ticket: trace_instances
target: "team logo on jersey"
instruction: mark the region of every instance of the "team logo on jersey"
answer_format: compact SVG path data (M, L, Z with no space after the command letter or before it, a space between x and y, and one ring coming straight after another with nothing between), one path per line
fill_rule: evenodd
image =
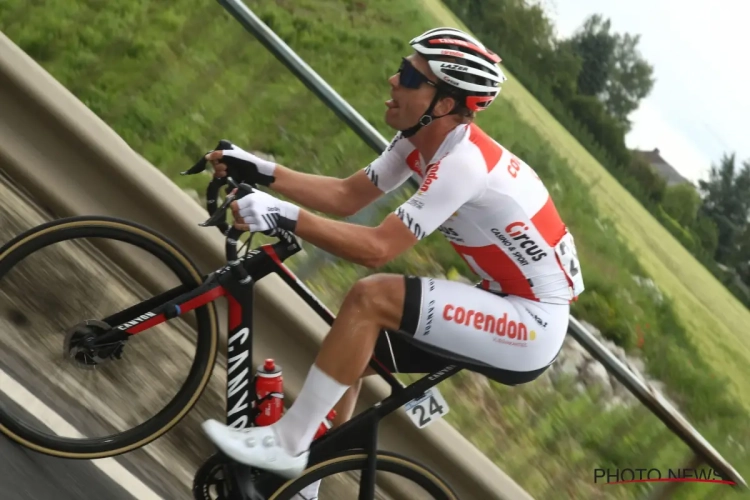
M437 228L445 237L451 241L459 243L463 243L464 241L456 231L452 228L448 226L442 225Z
M530 228L522 222L513 222L505 227L505 234L497 228L492 228L491 231L503 244L521 266L526 266L529 262L528 257L536 263L548 255L540 245L538 245L526 232Z
M379 178L378 173L377 175L372 167L372 164L370 164L365 168L365 172L367 176L376 187L379 187Z
M398 132L392 140L388 147L387 146L387 151L390 152L395 146L397 142L403 138L402 133Z
M428 191L431 184L438 179L439 162L432 166L433 167L428 167L428 171L426 176L419 190L420 194Z
M395 213L400 219L415 236L419 240L423 239L426 235L426 233L412 215L407 212L403 207L398 207Z
M478 330L494 334L495 338L493 340L504 343L517 346L525 347L528 341L532 341L536 340L536 331L528 328L523 322L517 322L513 320L508 320L508 316L507 312L500 317L465 308L448 303L444 307L442 315L444 319L461 325L470 326Z
M546 329L547 325L547 322L542 320L538 315L532 312L532 311L525 307L525 309L527 312L541 327Z
M423 202L418 199L414 198L410 198L407 202L409 205L413 206L418 209L422 209L424 205L424 202Z

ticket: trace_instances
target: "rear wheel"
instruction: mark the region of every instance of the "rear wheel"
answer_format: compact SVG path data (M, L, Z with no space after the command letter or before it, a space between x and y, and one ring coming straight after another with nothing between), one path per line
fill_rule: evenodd
M114 326L69 312L71 301L64 298L55 304L65 304L64 308L37 308L35 315L0 335L0 389L0 432L12 440L35 451L62 458L93 459L114 456L137 449L160 437L175 426L196 403L208 384L218 351L218 327L216 309L212 302L193 311L195 332L184 326L177 341L173 336L161 336L152 331L141 332L127 341L127 347L117 346L93 353L81 348L83 338L97 335ZM47 296L51 291L47 279L63 276L63 295L73 296L82 289L117 291L117 298L124 287L118 286L139 271L137 267L123 272L100 251L101 246L131 257L140 252L151 266L155 261L167 266L184 292L199 286L204 278L196 266L175 244L147 227L118 218L81 216L60 219L37 226L21 234L0 248L0 303L19 304L14 314L35 300L35 294ZM54 346L65 353L66 361L94 377L102 377L105 390L84 391L74 376L42 378L39 374L53 369L59 360L48 353L40 363L17 361L18 355L46 349L51 353ZM88 426L105 435L89 437L78 429L68 430L72 437L57 436L50 419L39 415L41 408L21 402L45 398L61 407L56 412L74 425ZM183 375L187 375L174 397L141 402L139 395L151 384L156 384L172 375ZM158 411L139 424L133 426L123 414L136 406ZM34 254L54 244L60 244L54 259L44 258L34 265ZM186 359L193 338L196 352L189 368L177 369L173 359ZM59 331L42 335L34 325L37 318L59 326ZM121 410L100 402L105 396L120 398ZM7 395L6 387L16 387L23 398L11 400ZM132 361L136 369L126 376L114 369L126 366ZM103 416L89 416L88 411L97 405L106 409ZM153 344L147 348L130 346L141 341L142 336ZM148 299L155 295L152 290L138 289ZM149 363L150 374L139 369ZM101 301L111 302L114 297L104 296ZM79 240L96 239L93 244ZM115 312L126 308L117 304ZM169 320L170 328L179 320ZM43 305L51 301L37 300ZM17 349L12 357L10 348Z

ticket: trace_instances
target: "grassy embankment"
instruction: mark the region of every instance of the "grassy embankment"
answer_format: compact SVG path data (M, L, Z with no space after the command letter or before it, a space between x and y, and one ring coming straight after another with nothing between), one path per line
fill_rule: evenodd
M279 162L309 172L343 175L365 166L375 154L214 2L177 0L169 6L141 1L45 0L32 4L19 0L7 0L0 9L0 28L108 123L137 150L180 185L203 192L205 179L179 177L178 173L222 137L276 155ZM512 77L500 100L477 120L482 127L534 167L551 190L562 215L575 234L587 288L572 314L598 326L604 334L629 349L640 350L651 374L667 383L672 396L699 430L745 475L750 474L750 461L744 449L726 439L748 443L745 409L731 403L734 397L750 408L748 349L740 337L750 315L570 137ZM442 386L453 409L448 419L537 498L634 497L640 486L603 487L592 484L594 467L678 467L688 449L647 411L616 409L604 413L594 394L578 394L571 386L554 392L544 382L511 389L491 384L486 388L467 375ZM248 5L298 52L345 99L388 138L393 134L382 122L387 83L410 36L436 24L458 24L435 2L405 7L397 0L383 0L375 4L338 0L297 0L273 3L247 1ZM470 274L438 233L385 269L417 273ZM344 289L368 270L342 263L322 268L308 283L332 307L339 305ZM651 276L669 299L660 305L632 276ZM715 497L729 489L723 486L687 485L681 498L701 498L709 491ZM638 330L646 332L640 345ZM401 193L389 206L406 197Z

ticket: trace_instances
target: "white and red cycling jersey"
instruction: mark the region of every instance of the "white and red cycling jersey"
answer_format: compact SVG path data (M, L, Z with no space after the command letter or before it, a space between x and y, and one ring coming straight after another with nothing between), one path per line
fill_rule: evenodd
M544 303L569 304L584 290L582 275L573 238L561 218L547 189L534 170L472 123L458 126L449 133L431 160L427 162L410 142L397 134L386 150L365 169L372 182L385 193L394 190L415 173L422 184L411 198L394 211L419 240L438 229L448 239L453 247L481 279L483 288Z

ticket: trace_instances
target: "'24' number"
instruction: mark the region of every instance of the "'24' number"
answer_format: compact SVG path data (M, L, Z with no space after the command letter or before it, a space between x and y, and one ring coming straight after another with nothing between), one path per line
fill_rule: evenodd
M443 406L438 403L434 396L430 396L429 403L429 408L427 411L424 406L419 405L412 408L411 412L415 415L419 412L419 425L423 426L427 424L432 420L432 416L436 414L442 414L443 410ZM426 411L428 413L426 416Z

